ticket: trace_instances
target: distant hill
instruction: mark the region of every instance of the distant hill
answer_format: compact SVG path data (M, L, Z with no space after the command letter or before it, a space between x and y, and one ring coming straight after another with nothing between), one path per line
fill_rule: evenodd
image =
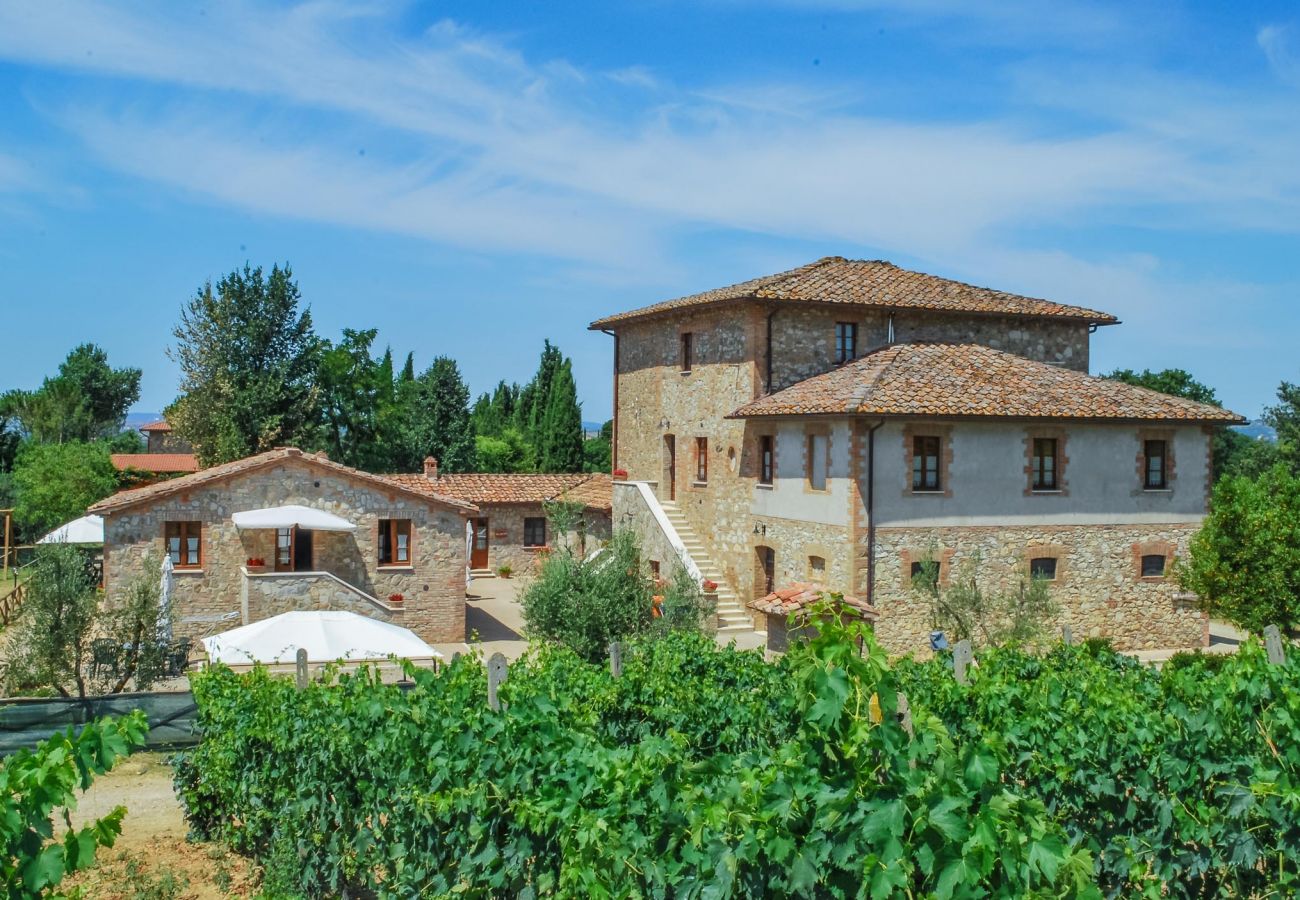
M1274 429L1266 424L1260 422L1256 422L1251 424L1242 426L1233 426L1233 429L1254 439L1263 439L1272 442L1276 441L1277 437Z

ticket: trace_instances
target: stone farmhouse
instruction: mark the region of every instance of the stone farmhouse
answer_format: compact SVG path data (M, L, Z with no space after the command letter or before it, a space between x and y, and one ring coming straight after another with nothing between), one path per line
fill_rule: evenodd
M720 630L744 626L745 603L785 585L814 582L861 598L880 611L876 634L892 652L924 650L932 621L929 606L911 586L927 559L938 563L938 578L946 586L965 562L979 558L979 577L1012 586L1031 577L1046 578L1075 636L1109 636L1121 648L1202 646L1208 639L1208 622L1169 579L1170 567L1204 517L1211 483L1210 443L1213 429L1245 420L1228 411L1088 375L1090 334L1119 322L1110 314L955 282L877 262L828 257L796 269L602 318L589 326L614 336L615 460L614 521L637 528L654 566L681 557L689 571L719 582Z
M282 448L114 495L94 505L89 511L104 517L104 586L109 603L124 596L134 579L144 576L146 557L170 554L174 568L173 597L177 636L202 637L295 609L344 609L408 627L430 643L464 641L468 522L480 512L472 503L402 484L400 480L363 472L293 448Z
M111 462L118 471L132 474L138 486L180 475L198 471L199 465L190 445L175 435L170 425L164 419L142 425L139 430L146 439L146 453L117 453L111 455Z
M474 577L490 576L506 566L516 575L533 572L538 554L563 539L582 551L609 538L611 530L612 480L608 474L496 474L488 473L454 474L440 473L435 458L426 461L423 473L387 476L393 481L418 491L454 498L478 507L478 513L472 517L473 535L470 564ZM544 505L554 500L575 503L581 512L570 534L552 535Z

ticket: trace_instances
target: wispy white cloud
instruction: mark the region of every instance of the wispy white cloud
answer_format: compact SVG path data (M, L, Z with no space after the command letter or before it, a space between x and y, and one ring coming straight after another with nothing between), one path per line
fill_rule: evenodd
M1283 82L1294 87L1300 87L1300 56L1295 45L1295 35L1296 29L1294 25L1270 24L1259 29L1256 39L1275 75Z

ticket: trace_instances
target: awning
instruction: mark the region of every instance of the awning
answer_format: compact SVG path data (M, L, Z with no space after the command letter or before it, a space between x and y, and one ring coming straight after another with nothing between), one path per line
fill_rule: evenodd
M256 529L275 529L288 528L296 526L305 529L321 531L356 532L357 526L340 517L325 511L299 505L286 505L277 507L238 512L233 514L232 519L237 528L241 530Z
M51 532L40 539L39 544L63 543L76 544L104 544L104 519L98 515L87 515L72 521Z
M293 611L202 639L210 661L234 665L258 662L266 664L294 663L298 648L306 649L309 662L382 660L392 655L418 662L437 658L442 656L409 629L346 611L327 610L323 611Z

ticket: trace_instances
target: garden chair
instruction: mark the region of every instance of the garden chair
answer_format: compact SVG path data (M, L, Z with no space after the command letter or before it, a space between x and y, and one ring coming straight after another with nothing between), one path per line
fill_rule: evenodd
M193 643L191 639L185 638L171 642L167 652L166 673L170 676L177 676L183 674L187 667Z
M90 673L92 678L98 677L101 669L107 669L109 676L116 676L119 671L121 648L117 643L109 639L96 639L92 641L92 657Z

